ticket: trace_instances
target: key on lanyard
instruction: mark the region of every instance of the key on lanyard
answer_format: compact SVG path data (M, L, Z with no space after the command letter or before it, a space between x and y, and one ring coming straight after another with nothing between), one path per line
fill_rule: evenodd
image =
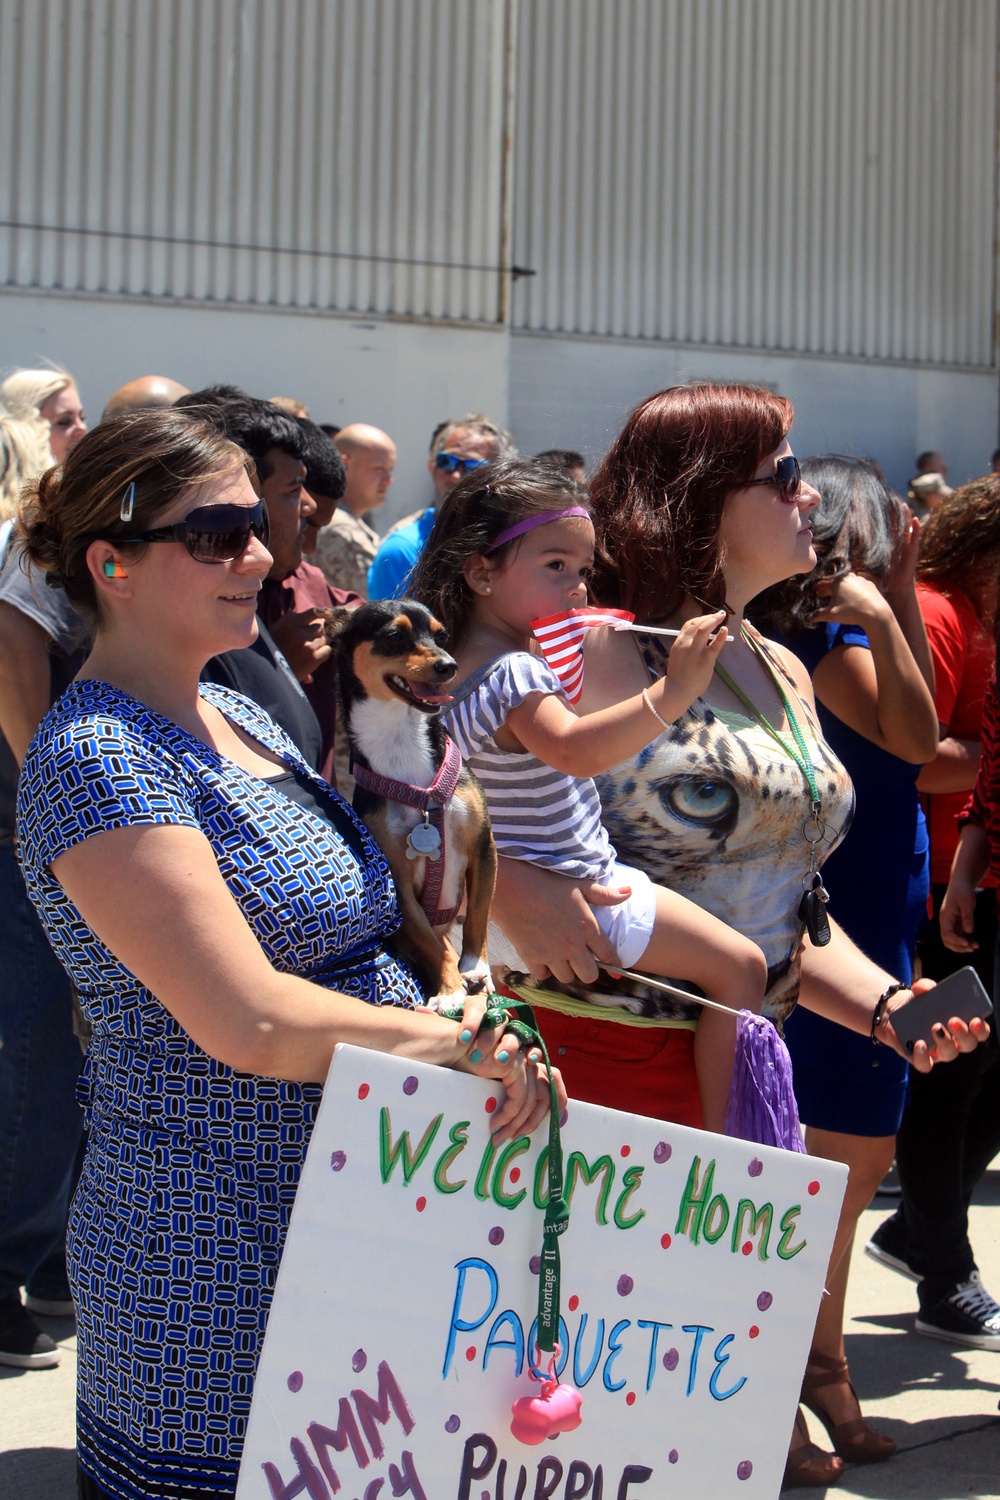
M803 827L803 834L810 847L810 866L803 882L804 892L798 911L798 919L804 922L811 943L818 947L826 946L831 941L831 932L826 910L829 896L816 865L816 849L825 834L825 827L819 816L818 804L814 804L811 815Z

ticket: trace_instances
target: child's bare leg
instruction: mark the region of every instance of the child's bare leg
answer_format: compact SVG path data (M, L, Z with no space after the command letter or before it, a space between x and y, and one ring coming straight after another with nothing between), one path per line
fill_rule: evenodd
M767 972L765 957L757 945L679 894L657 887L655 924L648 946L634 967L641 971L695 983L707 997L731 1008L731 1017L707 1007L701 1009L693 1048L706 1130L721 1134L732 1074L736 1036L736 1013L743 1008L758 1012L765 992Z

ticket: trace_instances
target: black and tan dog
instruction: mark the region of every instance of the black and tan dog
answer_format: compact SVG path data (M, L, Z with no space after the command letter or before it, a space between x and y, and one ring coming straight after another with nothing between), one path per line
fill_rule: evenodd
M341 701L356 782L353 805L384 852L394 879L403 919L397 942L436 1009L489 985L486 945L489 911L496 879L496 856L484 794L437 719L442 706L451 700L446 689L458 667L445 648L446 632L425 607L411 600L369 602L355 609L329 611L327 634L337 653ZM445 936L465 895L467 900L460 957Z

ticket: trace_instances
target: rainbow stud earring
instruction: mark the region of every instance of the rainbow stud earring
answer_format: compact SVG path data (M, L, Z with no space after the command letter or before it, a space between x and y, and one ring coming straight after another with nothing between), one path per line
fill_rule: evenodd
M114 560L106 560L103 565L103 572L106 578L111 579L124 579L128 577L127 572L121 564Z

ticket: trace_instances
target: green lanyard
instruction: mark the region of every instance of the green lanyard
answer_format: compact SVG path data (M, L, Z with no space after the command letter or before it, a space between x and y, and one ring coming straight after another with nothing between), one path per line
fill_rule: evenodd
M764 652L743 628L741 633L744 640L764 667L780 697L797 748L793 748L770 723L763 714L717 661L715 671L726 686L743 704L752 716L771 736L800 769L808 786L812 803L812 819L820 823L821 802L812 760L808 745L791 703ZM811 840L806 833L806 840L811 844L819 840Z
M487 1013L482 1024L482 1030L498 1027L515 1035L527 1049L538 1049L544 1061L550 1093L549 1138L547 1155L548 1198L544 1212L542 1246L540 1258L536 1340L539 1352L555 1358L559 1339L561 1304L561 1263L559 1239L568 1227L570 1214L564 1195L564 1169L559 1108L548 1052L531 1009L525 1002L492 993L487 998ZM534 1351L530 1351L531 1367L539 1379L544 1374L534 1366ZM451 1007L452 1019L461 1019L461 1006Z

